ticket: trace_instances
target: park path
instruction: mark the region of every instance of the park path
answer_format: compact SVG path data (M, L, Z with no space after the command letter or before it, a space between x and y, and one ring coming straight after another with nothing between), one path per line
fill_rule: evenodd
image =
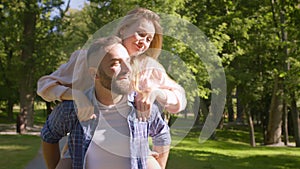
M36 156L32 161L30 161L24 169L46 169L45 162L43 158L42 150L41 146L40 148L37 155ZM65 137L61 140L60 141L60 149L62 149L66 141L66 137Z

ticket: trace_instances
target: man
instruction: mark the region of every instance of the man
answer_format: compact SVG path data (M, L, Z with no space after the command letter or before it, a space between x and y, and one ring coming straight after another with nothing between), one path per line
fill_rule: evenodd
M127 93L131 90L130 75L131 71L130 62L130 58L126 50L121 44L121 40L116 37L111 37L107 38L102 38L94 42L89 49L87 54L90 73L94 79L95 86L87 91L86 95L95 106L95 118L88 121L79 122L76 115L76 106L73 101L64 101L57 107L53 111L47 120L41 134L43 141L43 152L48 168L55 168L60 158L58 142L62 137L70 133L68 141L69 151L72 161L72 168L103 169L113 169L123 168L138 169L153 165L148 159L148 136L151 136L153 140L153 150L159 152L158 163L164 168L168 156L170 141L169 129L167 125L160 116L160 112L157 105L153 105L151 116L147 122L142 122L137 119L132 97Z

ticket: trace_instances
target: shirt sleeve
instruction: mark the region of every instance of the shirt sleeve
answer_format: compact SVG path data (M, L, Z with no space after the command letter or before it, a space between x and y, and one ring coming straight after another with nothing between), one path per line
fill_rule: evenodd
M41 136L42 140L48 143L58 143L61 138L67 135L67 133L71 132L71 130L77 122L77 118L75 110L73 101L64 101L58 105L51 113L47 119L41 131Z
M141 66L140 67L140 72L139 87L141 90L149 88L156 88L161 89L161 91L165 93L166 99L164 103L160 102L160 103L168 112L173 113L177 113L185 109L186 105L187 104L185 91L182 86L181 86L169 77L166 72L163 66L155 60L149 57L144 57L139 61Z
M78 57L83 52L82 50L78 50L73 53L67 63L63 64L54 72L49 75L43 76L38 80L37 87L37 94L43 98L45 100L51 102L51 101L60 100L61 96L66 90L72 86L73 80L72 82L74 68Z
M185 109L187 103L186 99L185 90L178 84L167 75L166 72L158 71L159 70L154 70L154 79L161 79L158 88L162 90L165 93L166 97L166 101L165 103L161 103L159 104L163 105L166 110L171 113L177 113Z
M153 143L156 146L166 146L171 144L171 140L170 129L166 122L162 119L161 114L157 105L154 104L152 107L151 120L149 135L152 137Z

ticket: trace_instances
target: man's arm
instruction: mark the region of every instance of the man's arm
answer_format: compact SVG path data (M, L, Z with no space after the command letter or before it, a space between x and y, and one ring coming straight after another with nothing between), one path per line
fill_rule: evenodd
M69 133L75 124L77 119L76 113L74 110L74 106L73 101L64 101L56 107L51 113L48 118L44 126L41 131L42 144L43 154L45 161L47 165L48 169L55 169L55 168L58 163L60 159L60 157L59 140L65 136Z
M44 157L47 168L48 169L55 169L60 159L60 154L59 143L48 143L44 141L42 141L42 143L43 157Z
M153 148L153 151L157 152L158 153L159 153L158 159L157 157L156 159L161 167L161 169L165 169L167 162L169 153L170 147L169 145L165 146L156 146L154 144Z
M168 157L170 148L171 140L170 130L169 127L166 122L162 119L160 110L158 106L154 104L153 103L152 112L150 131L150 136L152 137L153 143L153 151L154 151L160 154L159 155L156 159L161 167L163 169L165 169L167 162Z

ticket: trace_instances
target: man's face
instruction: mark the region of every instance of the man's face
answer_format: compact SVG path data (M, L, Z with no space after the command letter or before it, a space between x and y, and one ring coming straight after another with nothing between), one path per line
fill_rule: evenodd
M112 48L102 60L98 69L99 80L103 87L117 94L127 94L130 90L130 75L131 71L130 62L130 58L126 49L123 45L119 44L117 44L112 47Z

